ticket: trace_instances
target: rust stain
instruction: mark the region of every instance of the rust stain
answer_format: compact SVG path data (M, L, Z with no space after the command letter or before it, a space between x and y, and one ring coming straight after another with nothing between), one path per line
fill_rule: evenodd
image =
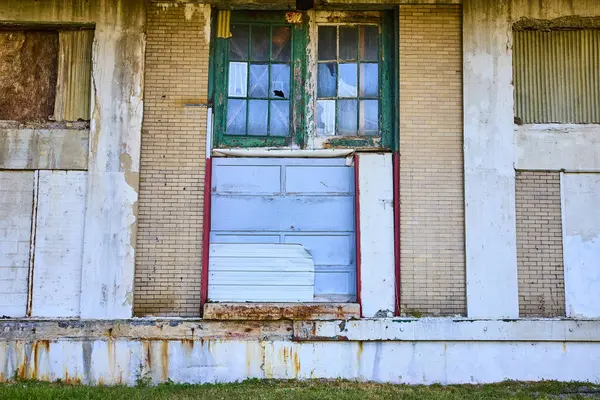
M567 352L567 343L565 342L564 341L562 345L563 349L563 352Z
M298 353L297 350L293 352L293 362L295 377L298 378L300 371L301 367L300 358Z
M27 358L25 357L22 364L19 365L17 372L17 376L20 380L24 380L26 379L26 375L27 365L26 367L27 362Z
M40 340L33 343L33 370L30 377L32 379L39 379L39 366L40 352L43 348L47 354L49 351L49 340Z
M116 359L114 358L116 357L115 350L115 343L113 340L109 340L108 342L107 340L107 352L108 356L109 372L112 375L115 368Z
M3 373L1 371L0 374L0 383L2 383L7 382L7 381Z
M151 347L151 343L147 341L144 341L142 345L143 345L143 348L146 355L147 364L149 369L153 368L152 367L152 360Z
M326 304L303 304L293 305L271 304L252 305L242 304L210 304L205 311L205 319L210 320L242 320L265 321L288 320L313 320L317 318L329 317L333 319L346 319L354 317L358 317L357 313L343 305L337 305L333 307Z
M194 346L195 344L193 339L182 339L181 342L183 347L186 351L188 354L192 354L194 349Z
M64 377L63 381L65 384L72 385L77 385L81 384L81 379L77 377L71 377L69 374L67 369L65 369L64 373Z
M362 356L364 349L364 342L362 341L360 341L356 344L358 345L357 356L358 361L360 362L360 360L362 357Z
M168 379L169 356L169 344L168 340L162 340L161 343L161 356L162 378L165 383Z

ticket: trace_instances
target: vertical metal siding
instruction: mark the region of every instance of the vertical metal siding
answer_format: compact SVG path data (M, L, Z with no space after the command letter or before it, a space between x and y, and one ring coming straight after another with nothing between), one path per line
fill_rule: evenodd
M513 58L515 94L515 115L523 123L600 123L600 30L566 30L544 31L527 30L514 32Z
M59 32L59 51L57 87L54 117L58 121L90 120L91 65L92 47L94 30L71 30Z

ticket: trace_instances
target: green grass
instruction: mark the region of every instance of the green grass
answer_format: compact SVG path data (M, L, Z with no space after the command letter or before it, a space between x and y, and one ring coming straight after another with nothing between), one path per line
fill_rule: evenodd
M124 399L128 400L145 399L253 399L276 400L287 399L302 400L306 399L325 400L370 399L459 400L492 399L579 399L600 398L600 385L593 385L585 383L569 383L549 382L531 383L509 382L489 385L425 386L392 385L384 384L362 383L343 381L262 381L254 380L236 384L192 385L167 384L155 386L126 387L122 386L112 387L103 386L95 387L23 381L21 382L0 384L0 399Z

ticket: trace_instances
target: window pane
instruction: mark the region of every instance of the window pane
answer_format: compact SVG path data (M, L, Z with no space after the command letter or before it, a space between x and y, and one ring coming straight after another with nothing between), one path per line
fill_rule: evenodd
M270 39L270 31L269 27L259 26L252 26L251 33L251 46L250 59L254 61L269 61Z
M244 62L229 62L229 80L228 95L231 97L247 97L248 69L248 64Z
M270 98L289 98L290 86L290 66L287 64L271 64L271 89Z
M272 59L276 61L280 61L289 62L291 58L291 29L288 27L273 27L272 48Z
M318 65L318 86L317 84L318 97L335 97L337 94L337 75L336 71L337 63L322 63Z
M360 29L360 58L363 60L367 60L378 61L379 59L378 55L379 51L379 28L376 26L362 26Z
M288 136L290 132L290 124L289 120L290 112L290 108L289 101L271 101L270 104L271 108L270 121L270 136Z
M339 97L357 97L357 64L339 64L339 84L338 89L339 93Z
M235 61L244 60L248 60L248 48L249 30L249 26L245 25L231 25L231 31L232 37L230 38L229 45L229 60Z
M346 60L357 60L358 44L358 29L355 27L340 27L339 37L340 55L339 59Z
M246 128L246 100L229 99L228 102L227 118L226 133L233 135L244 135Z
M321 136L330 136L335 134L335 124L336 104L336 100L317 100L317 134Z
M322 26L318 28L318 60L334 60L338 58L336 56L337 52L336 50L337 46L337 28L334 26Z
M263 136L267 136L268 107L268 100L249 100L248 121L248 135Z
M250 97L259 98L268 98L268 70L269 66L264 64L250 64Z
M338 103L338 131L339 135L352 136L357 136L357 100L339 100Z
M379 128L379 121L378 100L362 100L360 106L360 134L369 135L377 135Z
M378 64L360 64L360 96L365 97L378 97L379 93L379 83Z

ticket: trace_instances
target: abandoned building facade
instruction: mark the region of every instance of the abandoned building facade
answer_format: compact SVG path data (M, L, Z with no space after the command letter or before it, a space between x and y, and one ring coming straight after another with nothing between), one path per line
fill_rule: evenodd
M600 382L600 4L595 0L86 0L2 0L0 8L0 382L17 378L72 381L94 384L133 384L140 379L196 383L237 381L252 378L302 379L339 378L401 383L471 383L550 379Z

